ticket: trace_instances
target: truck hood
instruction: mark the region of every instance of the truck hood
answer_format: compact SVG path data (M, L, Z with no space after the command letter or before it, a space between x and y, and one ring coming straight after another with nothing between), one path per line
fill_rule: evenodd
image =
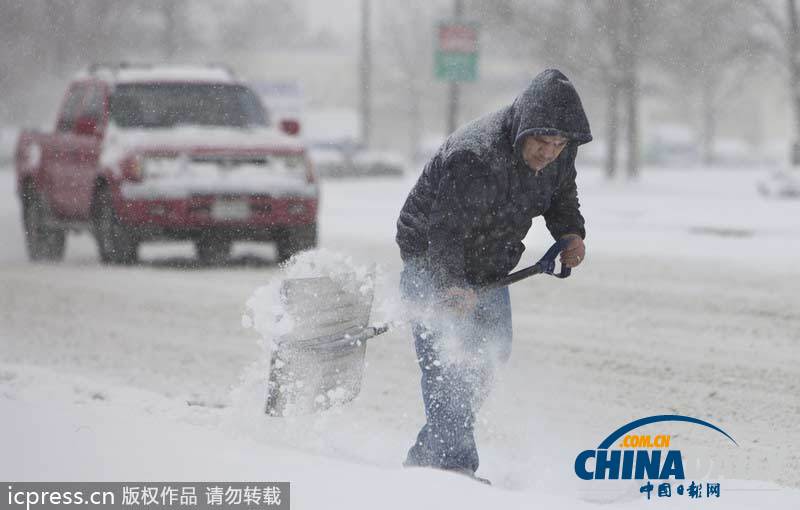
M126 154L146 152L173 152L187 154L244 153L302 153L303 144L297 139L270 128L239 128L182 126L165 129L121 129L111 124L106 133L100 160L101 164L113 169Z

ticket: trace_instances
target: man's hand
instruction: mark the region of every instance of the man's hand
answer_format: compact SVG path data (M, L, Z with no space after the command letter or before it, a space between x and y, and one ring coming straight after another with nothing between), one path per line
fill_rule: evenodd
M574 234L566 234L560 238L563 239L568 239L569 243L566 248L561 252L560 261L562 265L569 268L573 268L581 264L585 257L585 246L583 240L580 235Z
M466 315L473 312L477 304L478 300L477 294L475 290L470 288L452 287L446 290L444 302L450 309L461 315Z

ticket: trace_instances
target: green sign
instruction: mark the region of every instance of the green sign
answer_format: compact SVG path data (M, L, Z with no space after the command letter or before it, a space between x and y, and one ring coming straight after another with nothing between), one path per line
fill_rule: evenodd
M437 51L435 58L436 77L441 80L446 81L466 81L471 82L477 80L477 69L478 53L467 54L449 53Z
M439 24L438 29L437 47L435 57L435 76L439 79L445 81L477 81L478 69L478 30L475 24L460 22L444 22Z

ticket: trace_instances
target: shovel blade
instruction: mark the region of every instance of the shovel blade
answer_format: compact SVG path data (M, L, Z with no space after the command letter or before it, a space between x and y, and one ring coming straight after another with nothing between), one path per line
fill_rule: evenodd
M353 274L336 280L329 277L294 279L284 281L281 291L284 309L290 315L293 326L292 331L276 340L277 347L272 353L265 411L270 416L309 414L348 402L357 396L360 391L364 368L368 324L373 296L371 282L359 282Z
M356 397L360 392L364 366L366 341L351 343L333 343L329 346L323 346L311 348L285 348L277 350L272 356L266 409L266 413L273 416L298 415L315 413L350 401Z

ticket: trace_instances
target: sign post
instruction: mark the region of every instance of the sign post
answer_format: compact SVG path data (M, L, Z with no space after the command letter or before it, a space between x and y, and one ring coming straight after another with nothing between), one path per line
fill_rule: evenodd
M448 82L450 87L447 124L448 134L456 130L458 115L459 91L459 82L473 82L477 80L478 46L478 30L476 24L462 21L461 14L463 7L460 0L456 0L455 21L440 22L437 28L437 44L434 61L435 65L435 76L441 81Z
M455 22L441 22L438 27L437 48L435 58L435 75L439 80L452 82L472 82L477 80L478 48L478 30L476 24L457 21Z

